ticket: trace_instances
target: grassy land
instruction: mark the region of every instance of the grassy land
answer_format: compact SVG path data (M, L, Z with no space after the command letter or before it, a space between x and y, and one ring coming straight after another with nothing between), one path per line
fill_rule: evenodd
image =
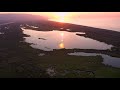
M120 76L120 69L111 67L110 66L106 66L103 64L102 63L103 60L101 56L76 56L58 55L54 55L38 56L39 52L44 52L32 48L26 43L21 43L19 47L18 51L8 51L8 55L5 56L3 61L0 64L0 77L4 77L15 78L17 77L22 78L20 77L28 78L32 78L30 77L37 78L58 78L119 78ZM49 76L46 70L49 68L51 68L55 71L50 73L55 73L55 75L53 76Z
M99 56L87 56L89 57L83 56L78 56L80 57L74 56L63 56L65 57L59 56L49 56L47 57L42 57L39 62L40 63L39 65L44 67L45 68L53 67L56 72L57 75L54 77L59 77L74 78L83 78L98 77L98 78L102 77L106 78L110 77L112 78L116 77L120 77L120 69L113 68L108 66L103 65L101 62L102 62L102 58ZM61 75L62 72L64 74L65 74L64 76ZM66 75L65 72L65 71L69 73L66 73ZM86 71L90 71L91 72L86 72ZM94 74L91 73L93 72ZM78 73L79 72L81 73Z
M53 53L53 55L39 56L38 55L41 51L38 50L38 51L28 46L25 43L21 45L22 50L25 50L26 58L30 58L31 61L35 63L33 64L37 67L42 69L46 71L46 70L50 68L55 71L50 73L55 73L55 75L53 76L50 77L52 78L119 78L120 76L120 69L111 67L109 66L104 66L106 65L102 64L103 58L100 56L71 56L60 54L58 53L54 55Z

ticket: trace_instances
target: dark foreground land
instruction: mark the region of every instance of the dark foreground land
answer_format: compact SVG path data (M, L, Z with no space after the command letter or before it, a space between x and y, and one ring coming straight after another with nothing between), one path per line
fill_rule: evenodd
M120 77L120 69L118 68L114 68L110 66L106 66L102 64L103 58L100 56L68 56L66 52L72 52L75 50L56 50L52 52L46 52L42 50L34 49L30 46L30 44L23 42L26 35L24 35L21 28L20 27L21 23L24 27L26 24L38 27L40 27L35 30L50 30L64 28L64 30L68 28L69 28L73 31L81 30L79 31L81 32L85 32L87 36L89 31L91 34L89 35L93 36L104 32L104 34L100 34L106 37L105 38L109 37L107 42L113 43L109 35L116 34L111 37L120 37L120 33L119 32L109 31L100 31L100 29L95 29L99 31L98 32L92 29L92 33L90 28L82 26L75 26L71 24L65 24L53 22L47 22L45 21L41 23L39 22L34 22L34 20L31 24L31 22L25 22L13 23L8 25L0 26L0 32L1 32L5 34L0 34L0 77L3 78L5 77L10 78L18 78L16 77L23 78L78 78L111 78L109 77L114 78ZM119 49L114 49L113 51L109 50L103 52L107 52L112 54L113 55L114 54L119 57ZM118 48L119 48L119 39L116 39L117 44L113 44ZM39 56L40 53L48 53L44 56ZM94 37L94 39L96 39L101 36L98 35L98 37ZM29 28L36 29L34 28L25 26L27 27L25 28ZM89 51L93 52L96 50L91 50ZM101 52L102 51L95 51L97 52ZM105 41L103 38L102 41L103 39L105 43ZM9 28L4 28L7 27ZM85 50L88 51L90 50Z

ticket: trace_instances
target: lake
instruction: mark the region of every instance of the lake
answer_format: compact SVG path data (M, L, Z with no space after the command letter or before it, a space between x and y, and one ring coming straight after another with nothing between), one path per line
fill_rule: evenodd
M23 37L25 38L25 42L29 43L33 43L30 45L34 48L35 48L47 51L52 51L54 49L63 49L61 48L70 49L93 49L102 50L111 49L112 45L109 45L105 43L101 42L88 38L87 38L80 36L76 35L76 33L82 34L86 34L83 32L84 33L80 32L73 32L61 31L57 30L49 31L37 31L29 29L26 29L22 28L24 34L30 35L30 37Z
M103 62L102 63L106 65L109 65L115 67L120 68L120 58L114 57L109 56L104 54L92 53L79 52L75 52L73 53L68 53L68 55L82 56L92 56L101 55L103 59Z

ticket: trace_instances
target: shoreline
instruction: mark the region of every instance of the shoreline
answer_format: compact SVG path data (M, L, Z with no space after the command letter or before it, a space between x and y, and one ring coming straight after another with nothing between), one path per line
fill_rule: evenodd
M106 29L103 29L91 27L80 25L71 24L67 23L64 23L52 21L46 21L40 22L42 21L37 21L35 22L36 21L32 22L33 23L29 22L26 24L30 25L28 26L25 25L25 23L21 23L26 29L30 29L40 31L47 31L58 30L62 31L75 32L83 32L87 34L83 35L77 34L78 35L86 37L99 41L104 42L108 44L114 45L115 47L119 47L120 49L119 45L120 47L120 39L119 41L120 36L120 32L110 30ZM39 28L35 28L29 26L32 26L38 27ZM69 31L66 29L70 29ZM61 29L62 28L64 29Z

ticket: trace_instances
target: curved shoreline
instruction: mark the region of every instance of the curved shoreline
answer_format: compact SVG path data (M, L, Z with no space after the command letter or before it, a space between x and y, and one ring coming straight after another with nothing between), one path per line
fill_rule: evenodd
M28 29L31 29L39 31L46 31L59 30L71 32L83 32L87 34L81 35L85 37L91 38L95 40L96 40L107 43L108 44L114 45L115 47L119 47L120 45L120 39L119 41L120 36L120 32L110 30L106 29L96 28L87 26L79 25L72 24L68 23L63 23L52 21L41 21L43 22L39 21L35 21L37 22L34 22L30 23L32 22L27 22L27 27L26 25L23 21L21 24L23 24L24 27ZM34 26L39 28L34 28L29 26ZM70 29L70 31L66 30L69 29ZM76 34L79 35L81 36L80 34ZM61 29L62 28L64 29Z

